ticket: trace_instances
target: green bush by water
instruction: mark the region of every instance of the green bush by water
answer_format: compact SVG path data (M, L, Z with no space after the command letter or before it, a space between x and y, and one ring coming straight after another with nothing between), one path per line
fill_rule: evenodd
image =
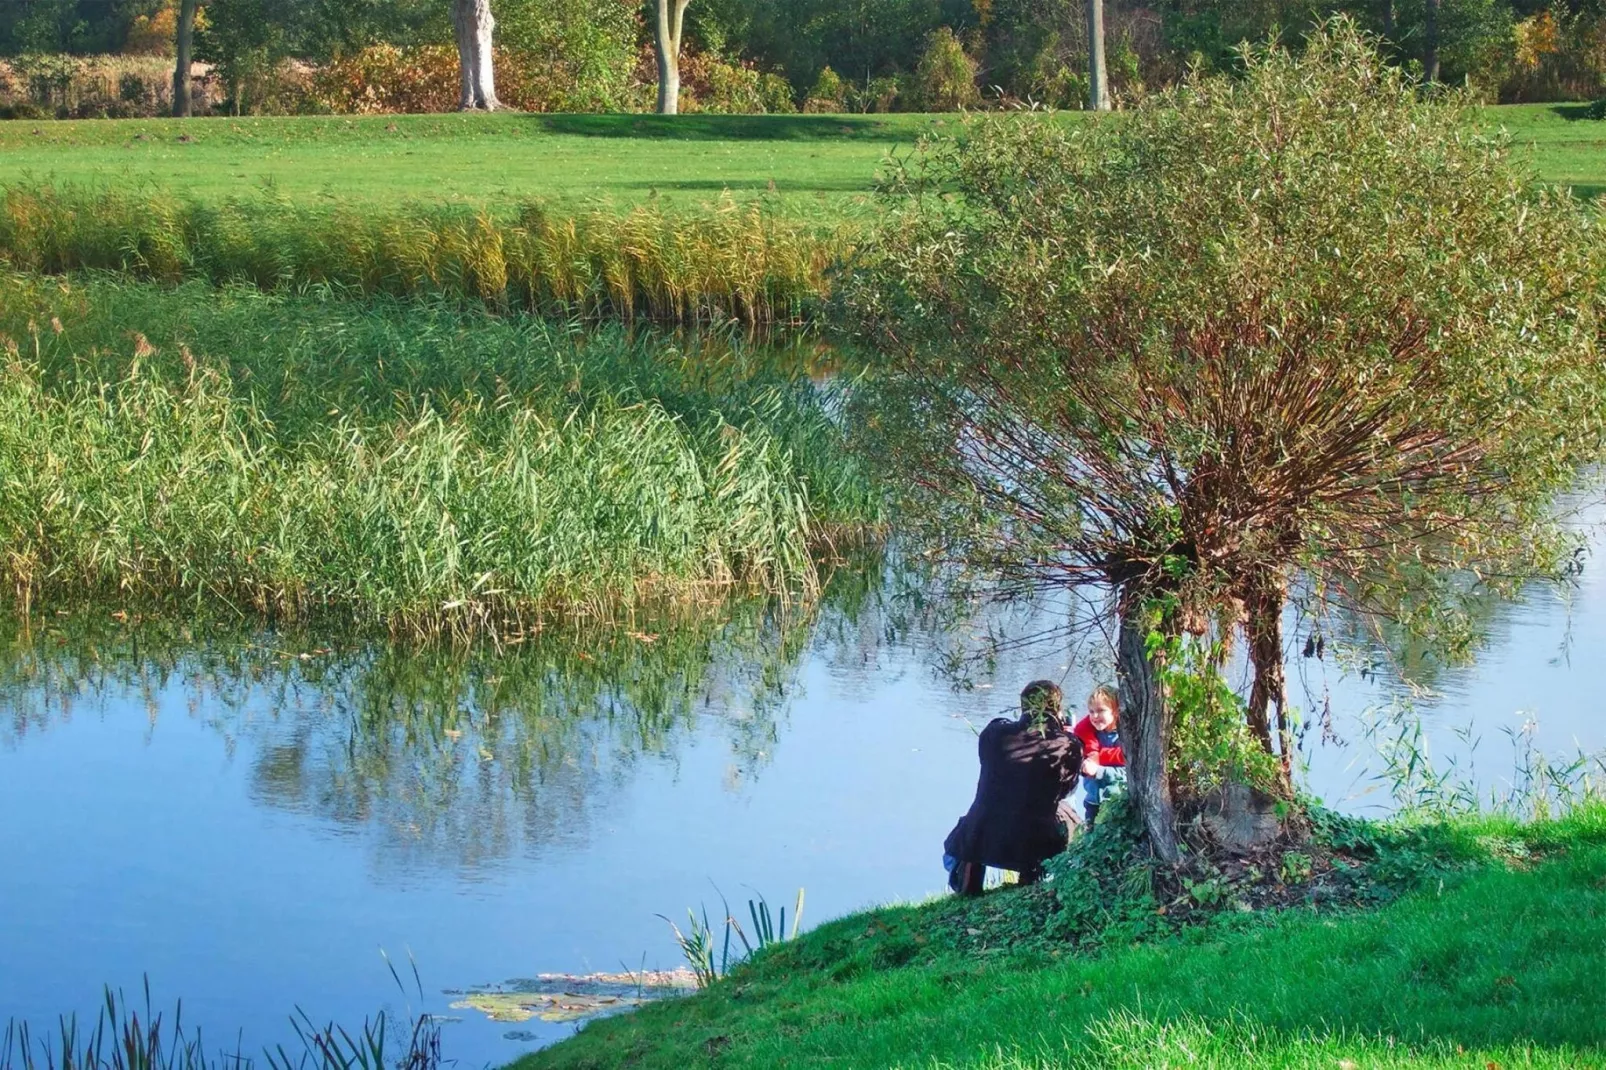
M415 205L397 209L313 206L283 198L231 199L212 204L155 191L11 186L0 190L0 260L18 270L51 273L101 269L169 283L192 279L281 289L321 283L362 295L435 296L482 302L495 309L681 323L735 320L757 325L795 319L826 293L826 270L848 246L844 235L778 217L756 204L739 206L727 198L707 210L678 214L643 205L623 214L597 209L556 217L537 203L524 203L507 212Z
M175 291L108 280L79 287L15 277L0 288L0 580L23 606L69 597L212 601L292 618L329 610L356 622L419 633L532 624L551 613L593 615L654 597L705 599L737 585L806 592L817 586L816 555L869 535L879 521L875 496L840 442L829 390L738 347L689 347L656 335L633 340L617 329L592 337L560 327L457 311L184 287Z

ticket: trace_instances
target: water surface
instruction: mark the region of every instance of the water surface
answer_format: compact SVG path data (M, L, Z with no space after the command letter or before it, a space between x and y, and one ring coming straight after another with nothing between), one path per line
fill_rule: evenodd
M462 1016L445 1028L447 1054L468 1067L502 1063L572 1027L494 1024L471 1012L448 1012L449 990L549 972L677 966L664 914L681 919L687 906L765 895L777 907L807 887L806 923L877 903L922 898L941 890L940 842L974 788L976 728L1010 707L1020 684L1040 675L1063 681L1073 699L1109 673L1106 654L1038 646L1008 652L979 688L959 692L935 666L948 641L893 627L863 582L809 616L744 605L716 620L631 625L471 652L404 651L327 636L137 626L80 614L11 630L0 657L0 1014L48 1026L61 1011L93 1012L103 981L134 990L148 974L158 1002L183 997L186 1021L203 1025L213 1049L287 1040L291 1008L352 1024L381 1007L408 1010L379 953L418 962L427 1010ZM1606 576L1592 566L1569 599L1541 590L1497 611L1477 667L1441 673L1418 706L1440 759L1467 760L1458 728L1479 739L1476 773L1488 788L1511 776L1511 747L1502 731L1536 723L1532 738L1551 753L1606 749L1599 697L1606 688ZM1332 660L1298 659L1296 697L1308 710L1330 703L1339 746L1307 733L1310 787L1339 808L1374 813L1390 805L1362 726L1391 688L1339 672Z

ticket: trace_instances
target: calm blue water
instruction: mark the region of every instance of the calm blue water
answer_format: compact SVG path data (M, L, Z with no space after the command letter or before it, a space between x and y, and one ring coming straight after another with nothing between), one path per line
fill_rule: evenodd
M428 1011L446 1012L449 990L552 971L581 972L679 964L663 915L725 895L740 905L758 889L779 906L807 887L806 923L884 901L918 899L941 890L940 841L974 788L974 732L1035 675L1063 679L1073 697L1106 672L1043 648L1004 658L993 686L960 694L934 668L934 643L883 641L875 613L849 619L832 610L821 628L662 656L671 639L625 639L616 671L602 654L544 664L517 652L487 657L458 678L361 648L299 659L317 645L253 650L100 648L97 663L66 638L16 647L0 710L0 1014L48 1026L61 1011L93 1012L105 981L134 991L148 974L159 1004L182 996L186 1021L203 1025L213 1049L286 1040L291 1009L352 1024L379 1008L407 1009L379 953L418 963ZM1491 786L1510 774L1510 748L1500 730L1536 720L1538 745L1555 753L1606 749L1606 572L1597 557L1570 606L1543 592L1498 613L1480 665L1439 679L1440 696L1418 702L1438 754L1467 758L1452 729L1469 726L1481 738L1476 771ZM1328 689L1341 747L1309 735L1311 787L1333 804L1364 812L1388 805L1359 726L1387 691L1310 661L1303 684L1318 699ZM451 1012L446 1053L468 1067L502 1063L570 1027L492 1024L473 1012ZM619 680L600 689L564 676L596 664Z

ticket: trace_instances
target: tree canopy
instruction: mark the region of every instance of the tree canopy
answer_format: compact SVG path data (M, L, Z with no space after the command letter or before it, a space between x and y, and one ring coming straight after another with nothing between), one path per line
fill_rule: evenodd
M1189 628L1229 635L1242 628L1257 675L1248 726L1270 752L1269 709L1283 710L1281 617L1291 584L1298 582L1317 616L1340 608L1384 615L1453 648L1458 596L1554 571L1565 555L1550 506L1606 444L1606 363L1599 358L1599 224L1567 195L1537 190L1501 142L1473 134L1461 98L1426 96L1349 21L1321 25L1298 55L1275 44L1241 53L1242 77L1194 76L1119 120L1074 126L1037 114L980 117L960 135L929 141L889 187L896 218L845 290L850 321L881 362L856 401L865 447L902 491L901 524L936 558L1017 591L1086 587L1109 593L1120 612L1119 664L1128 705L1153 712L1134 721L1135 779L1152 804L1150 831L1164 854L1169 718L1155 672L1155 639Z

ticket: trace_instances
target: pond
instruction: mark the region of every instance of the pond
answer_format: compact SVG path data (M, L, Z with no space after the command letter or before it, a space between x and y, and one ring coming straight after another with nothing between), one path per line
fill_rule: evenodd
M666 920L724 895L740 913L758 892L779 907L806 887L805 925L879 902L919 899L941 891L940 841L974 788L976 730L1036 675L1062 680L1073 699L1108 672L1098 661L1039 646L1003 655L992 678L961 692L936 668L947 642L923 630L894 628L863 577L807 616L741 604L718 619L543 635L497 650L409 652L327 636L255 633L224 625L135 625L84 612L7 629L0 656L0 1015L49 1027L63 1011L93 1014L104 982L136 993L147 975L159 1006L182 997L186 1022L203 1026L210 1048L251 1051L290 1038L291 1010L355 1025L381 1007L446 1013L445 1054L465 1066L497 1065L569 1033L572 1024L493 1022L475 1011L449 1010L455 991L548 972L620 971L680 964ZM1473 756L1486 787L1511 774L1513 754L1503 732L1535 722L1534 743L1556 756L1606 748L1599 698L1606 686L1606 586L1598 551L1570 600L1542 590L1496 611L1477 667L1443 673L1417 705L1436 755L1469 758L1460 728L1483 740ZM1377 813L1390 805L1363 724L1390 689L1325 661L1299 659L1294 693L1307 710L1331 703L1333 741L1307 733L1308 786L1340 809ZM423 1006L399 993L381 951L409 978L409 955L423 978Z

